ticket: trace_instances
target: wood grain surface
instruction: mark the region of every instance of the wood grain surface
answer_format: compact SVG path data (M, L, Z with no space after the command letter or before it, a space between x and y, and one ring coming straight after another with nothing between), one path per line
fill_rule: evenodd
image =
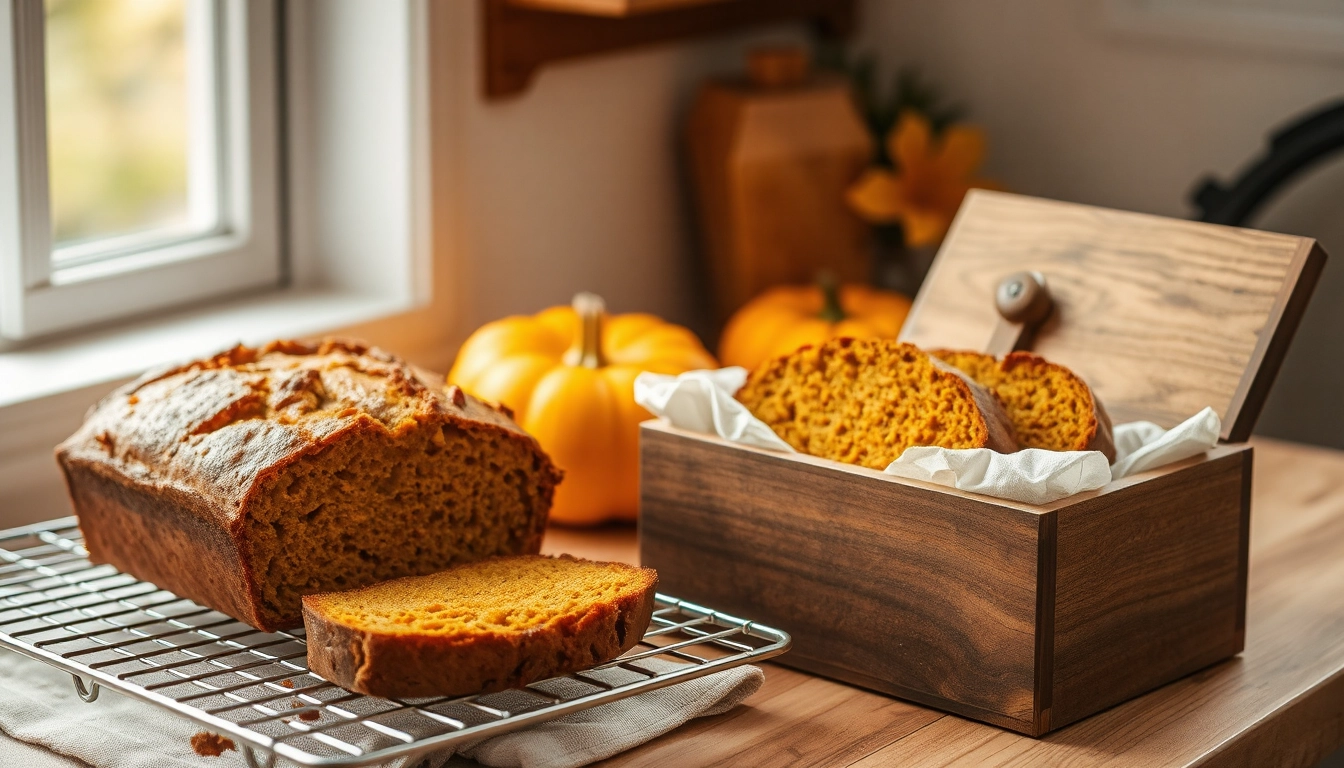
M672 594L777 626L793 634L795 646L781 663L1037 736L1237 653L1242 648L1250 448L1224 445L1210 454L1153 471L1044 507L1019 506L949 489L923 487L885 474L813 457L754 450L648 421L641 433L641 559L659 571L662 588Z
M779 627L793 635L794 647L781 662L1021 730L1032 730L1035 718L1038 514L895 482L879 473L838 471L835 464L814 465L784 454L750 451L646 424L641 435L641 560L659 571L661 588L674 595Z
M1311 767L1344 743L1344 577L1344 453L1256 439L1246 644L1243 654L1038 739L1031 738L771 664L763 690L726 715L697 720L661 738L600 764L607 767L747 765L884 766L1280 766ZM586 541L595 541L595 555L634 560L638 550L633 529L602 529L592 534L563 529L564 550L584 556ZM552 551L553 531L544 548Z
M1324 263L1325 255L1313 239L1220 226L985 191L973 191L966 199L905 324L901 339L929 348L985 349L998 319L992 293L1001 278L1019 270L1043 272L1057 309L1035 336L1032 350L1074 369L1091 384L1117 422L1145 418L1170 427L1209 405L1223 417L1224 439L1239 443L1248 437Z
M1240 652L1244 642L1245 581L1252 450L1225 447L1217 458L1058 510L1054 603L1052 691L1046 730L1071 722Z

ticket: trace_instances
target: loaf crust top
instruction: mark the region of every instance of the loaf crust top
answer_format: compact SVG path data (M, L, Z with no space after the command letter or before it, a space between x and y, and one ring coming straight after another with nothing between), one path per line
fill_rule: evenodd
M395 437L430 421L498 430L539 446L503 412L453 387L443 390L441 380L379 349L351 341L328 339L316 344L280 340L255 349L240 345L207 359L149 373L110 394L91 409L79 430L56 449L62 464L82 463L102 474L161 490L189 508L236 531L246 499L259 482L306 454L359 431L378 432Z

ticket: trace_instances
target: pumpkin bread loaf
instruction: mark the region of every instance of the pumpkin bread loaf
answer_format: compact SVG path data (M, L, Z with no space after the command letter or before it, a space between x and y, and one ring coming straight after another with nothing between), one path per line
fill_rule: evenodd
M963 371L994 393L1000 401L1013 425L1019 444L1024 447L1061 451L1098 450L1114 463L1115 453L1111 422L1103 406L1083 380L1067 368L1028 352L1011 352L1000 361L989 355L970 351L935 350L932 354Z
M301 595L355 587L497 555L537 552L560 473L536 442L499 411L415 370L390 355L353 343L329 341L316 345L278 341L257 350L240 346L212 358L146 376L109 395L90 412L84 425L57 450L90 557L267 631L301 625Z
M934 359L912 345L886 340L841 338L767 361L752 373L736 398L799 452L882 470L910 446L938 446L950 448L988 448L1005 453L1017 450L1011 427L994 397L954 369Z
M595 562L568 557L523 556L496 558L428 575L399 579L352 591L303 597L309 667L325 679L355 692L385 697L461 696L519 687L560 674L581 670L616 658L640 641L652 617L657 578L655 570L621 564Z

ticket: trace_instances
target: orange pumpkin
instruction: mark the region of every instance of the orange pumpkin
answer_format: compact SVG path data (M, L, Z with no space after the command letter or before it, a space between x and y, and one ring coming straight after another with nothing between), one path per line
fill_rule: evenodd
M910 300L902 294L857 284L838 285L832 280L823 280L816 286L781 286L767 290L746 304L731 317L721 336L719 355L723 364L741 366L751 370L770 358L790 353L805 345L815 345L836 337L869 338L896 338L911 306Z
M553 307L533 316L515 316L489 323L475 332L462 347L447 380L475 396L509 406L520 426L534 436L566 475L555 496L550 519L558 523L582 525L599 523L610 519L635 520L638 507L638 424L651 416L633 400L633 380L642 370L675 375L693 369L718 367L714 359L692 332L648 314L605 315L601 297L581 292L570 307Z

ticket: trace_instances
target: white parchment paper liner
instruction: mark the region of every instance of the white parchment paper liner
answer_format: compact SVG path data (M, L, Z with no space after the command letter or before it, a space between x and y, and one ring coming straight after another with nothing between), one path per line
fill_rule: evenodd
M1216 445L1221 429L1220 417L1210 408L1206 408L1168 431L1146 420L1114 426L1117 461L1111 466L1100 451L1058 452L1031 448L1005 455L986 449L950 449L926 446L909 448L883 471L889 474L1023 503L1044 504L1082 492L1100 489L1113 480L1200 454ZM747 372L738 366L714 370L697 370L674 376L642 372L634 384L636 402L679 429L718 436L730 442L789 453L796 452L732 396L745 383Z

